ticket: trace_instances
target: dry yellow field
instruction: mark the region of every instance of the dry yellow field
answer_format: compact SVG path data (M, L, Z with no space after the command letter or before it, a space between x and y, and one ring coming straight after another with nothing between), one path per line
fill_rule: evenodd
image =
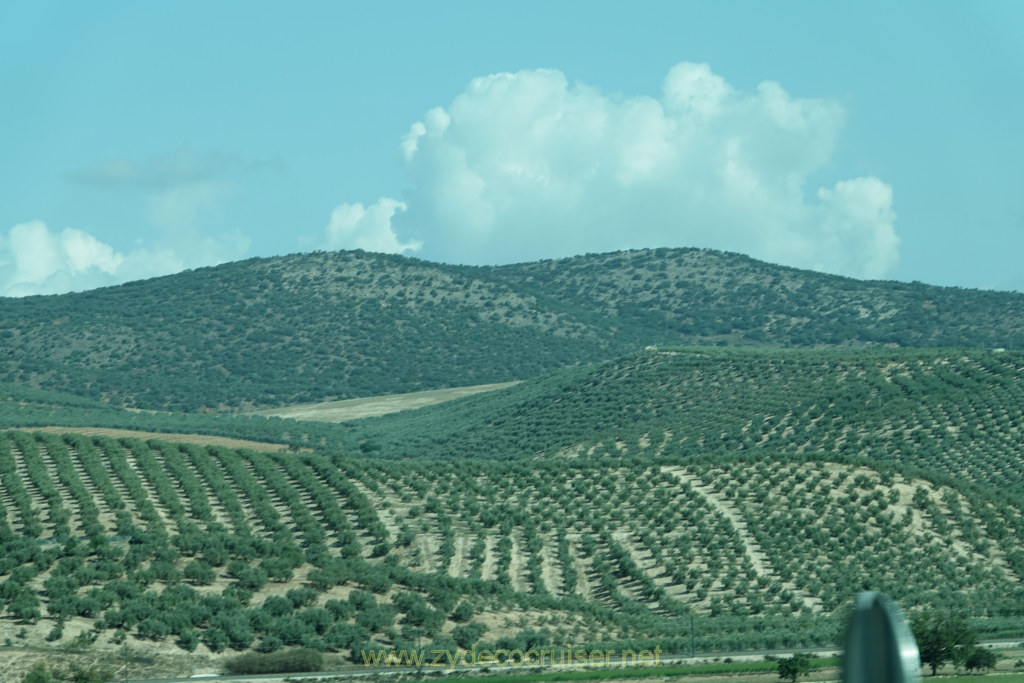
M254 411L248 414L313 421L332 422L341 422L419 408L471 395L506 388L518 382L499 383L450 388L409 393L352 399L339 401L305 404Z

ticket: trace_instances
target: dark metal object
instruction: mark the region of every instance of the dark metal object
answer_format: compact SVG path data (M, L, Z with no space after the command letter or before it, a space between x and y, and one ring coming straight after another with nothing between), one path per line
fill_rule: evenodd
M842 680L846 683L918 683L921 679L920 673L921 667L917 643L898 606L886 596L877 592L863 592L855 595L855 607L848 626Z

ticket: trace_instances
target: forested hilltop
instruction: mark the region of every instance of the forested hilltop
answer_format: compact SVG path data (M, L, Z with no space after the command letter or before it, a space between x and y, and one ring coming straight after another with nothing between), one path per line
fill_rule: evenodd
M767 264L740 255L695 249L661 249L596 255L499 267L461 267L364 252L327 252L243 261L84 293L0 300L0 382L67 392L121 406L192 411L278 405L523 379L559 368L614 358L650 345L859 346L870 344L1024 348L1024 295L850 279Z

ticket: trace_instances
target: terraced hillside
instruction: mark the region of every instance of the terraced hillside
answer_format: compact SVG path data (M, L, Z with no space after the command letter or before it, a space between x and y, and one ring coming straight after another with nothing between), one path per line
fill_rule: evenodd
M961 346L1024 349L1024 294L975 291L888 282L868 282L775 266L735 254L689 249L665 249L595 255L504 267L459 267L364 252L330 252L243 261L84 293L0 300L0 382L73 393L121 407L184 410L236 410L520 380L564 367L610 359L651 345L854 346L885 343L906 346Z
M273 650L293 643L347 654L371 645L461 647L483 642L509 646L588 644L657 644L667 651L687 651L692 632L698 649L802 645L834 642L849 595L865 586L886 590L912 610L925 606L965 612L986 635L1017 634L1024 609L1024 514L1019 502L988 489L887 463L815 453L781 453L768 460L759 452L718 451L697 456L670 455L655 441L622 442L620 457L497 461L399 462L348 459L337 455L269 453L126 439L7 431L0 438L0 637L104 648L163 643L188 651Z

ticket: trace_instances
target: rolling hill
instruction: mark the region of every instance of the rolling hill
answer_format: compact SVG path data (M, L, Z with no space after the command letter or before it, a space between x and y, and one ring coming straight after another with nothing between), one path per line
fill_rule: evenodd
M840 458L869 457L879 462L911 466L1016 493L1024 493L1024 353L984 350L912 349L708 349L691 347L652 349L601 364L556 372L504 389L410 412L392 414L351 423L361 451L387 458L429 458L616 457L748 452L770 459L784 454L818 453Z
M616 459L460 464L359 462L314 455L283 455L133 440L8 433L0 443L0 472L5 488L0 592L7 603L0 634L13 640L28 630L52 640L113 649L127 638L213 652L300 645L342 652L374 645L404 647L424 636L436 644L514 643L642 644L683 651L693 615L703 649L826 644L835 641L849 595L865 585L888 591L910 609L925 606L965 611L990 635L1014 631L1023 605L1022 508L958 483L863 461L840 462L820 455L763 460L739 454L640 461Z
M242 262L80 294L0 301L0 485L0 641L111 654L125 648L214 658L299 645L353 660L367 647L660 646L665 652L835 644L852 592L883 589L910 611L932 609L963 613L985 637L1024 635L1024 295L861 281L768 265L738 255L698 250L650 250L487 268L455 267L359 252L322 253ZM501 382L506 386L403 412L330 423L272 417L352 407L294 405ZM214 437L268 444L261 450Z
M0 588L5 603L0 635L115 650L123 642L208 654L303 645L349 657L366 647L575 644L687 650L691 634L701 650L834 644L851 594L865 587L885 590L911 611L927 608L964 612L984 635L1018 635L1024 606L1024 503L1019 484L1024 355L1018 352L890 349L797 350L677 348L649 350L597 365L565 369L515 386L413 411L347 423L358 459L337 451L277 453L126 438L17 432L0 433Z
M0 300L0 382L69 393L121 407L199 411L266 407L519 380L559 368L611 359L652 345L855 346L878 344L925 347L951 346L1024 348L1024 294L964 290L891 282L868 282L766 264L740 255L693 249L664 249L596 255L499 267L460 267L363 252L330 252L243 261L84 293Z

